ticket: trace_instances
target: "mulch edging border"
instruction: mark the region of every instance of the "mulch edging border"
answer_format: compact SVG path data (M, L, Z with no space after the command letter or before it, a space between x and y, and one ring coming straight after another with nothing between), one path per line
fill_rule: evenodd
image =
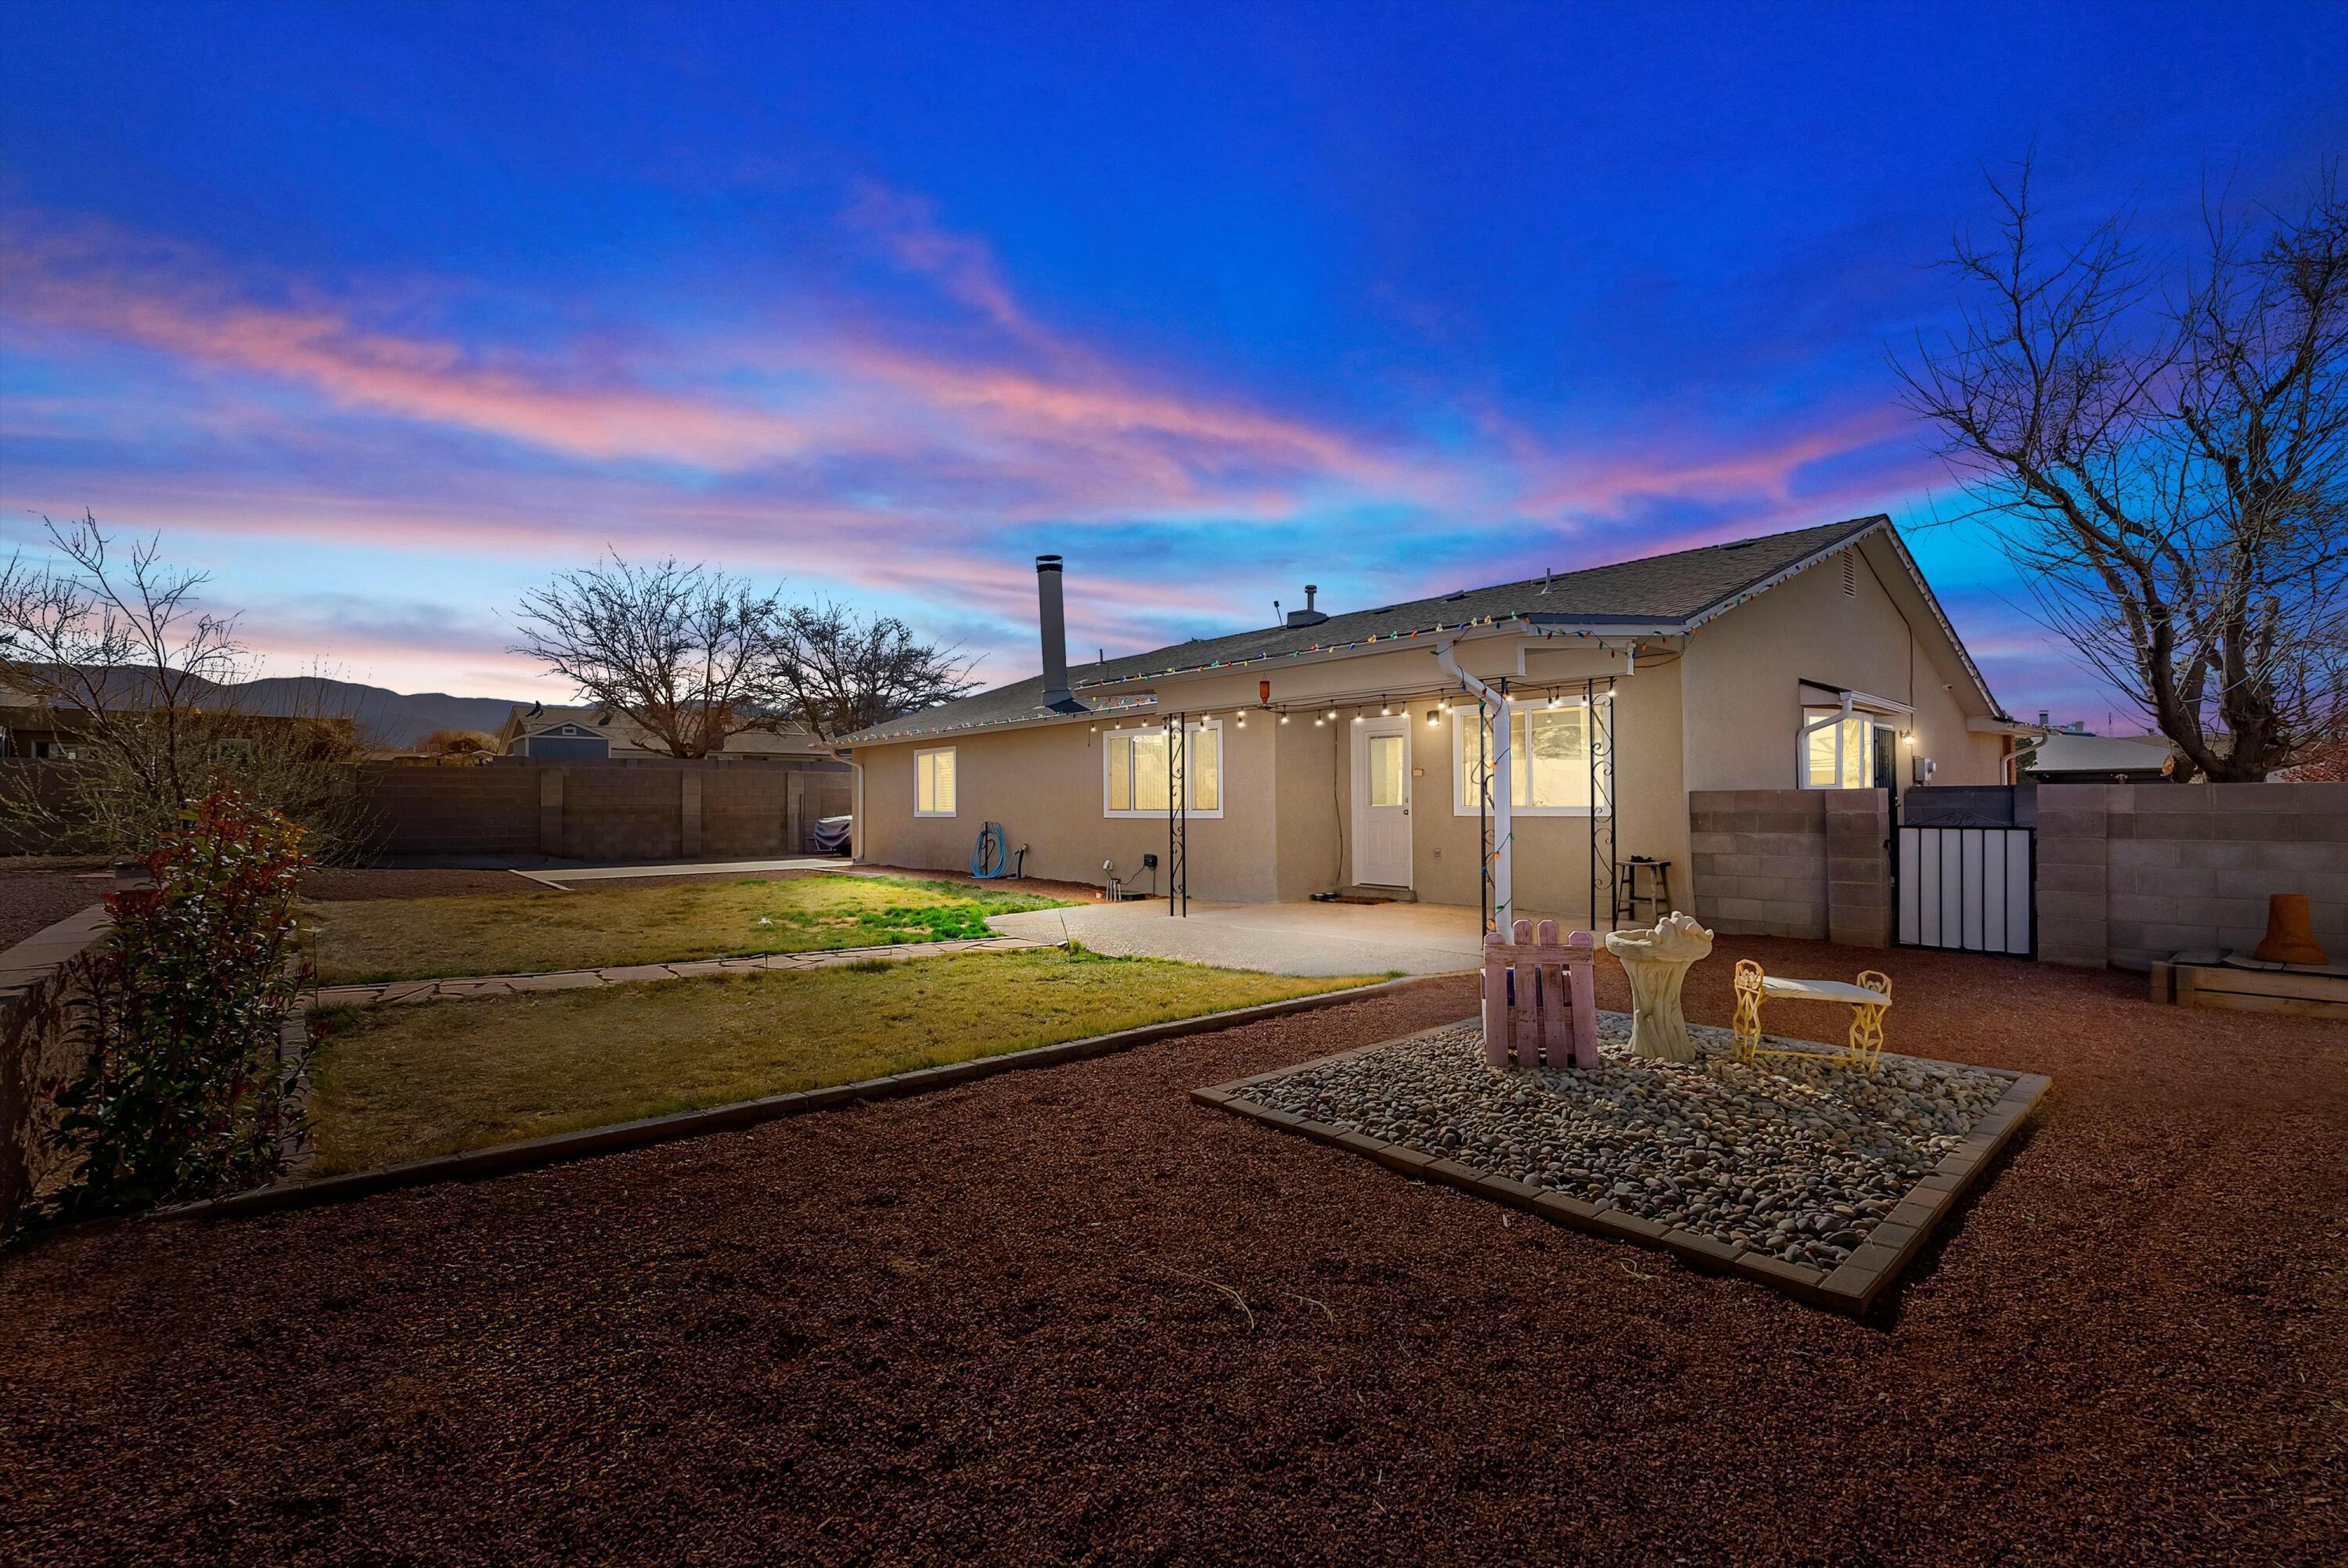
M1667 1226L1603 1203L1592 1203L1479 1171L1458 1162L1284 1112L1247 1098L1244 1091L1254 1085L1476 1023L1475 1018L1191 1091L1191 1101L1371 1159L1406 1176L1438 1183L1581 1231L1670 1253L1681 1261L1704 1271L1733 1274L1775 1288L1809 1305L1860 1317L1923 1247L1931 1231L1946 1218L2052 1085L2046 1075L1966 1066L2009 1081L2009 1088L1948 1155L1901 1198L1854 1253L1830 1272L1793 1264L1677 1226Z
M235 1217L342 1202L415 1186L507 1174L602 1154L730 1131L857 1102L900 1098L956 1086L1003 1072L1051 1067L1064 1062L1115 1053L1169 1039L1239 1027L1264 1020L1366 999L1447 977L1413 976L1117 1031L845 1084L823 1087L408 1162L371 1171L283 1183L201 1202L26 1231L11 1240L14 1245L83 1225L116 1223L123 1219L169 1220Z

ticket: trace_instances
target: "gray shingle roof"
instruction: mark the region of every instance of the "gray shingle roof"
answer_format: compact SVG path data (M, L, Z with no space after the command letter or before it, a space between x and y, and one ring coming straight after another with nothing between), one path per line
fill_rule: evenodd
M1535 579L1342 614L1307 627L1276 626L1186 642L1115 660L1070 667L1070 684L1080 699L1093 687L1210 669L1239 667L1294 654L1328 651L1535 616L1579 621L1684 625L1706 617L1814 556L1890 523L1887 516L1875 516L1651 557L1544 579ZM1040 675L896 719L846 738L852 744L1032 721L1052 715L1040 706L1044 682Z

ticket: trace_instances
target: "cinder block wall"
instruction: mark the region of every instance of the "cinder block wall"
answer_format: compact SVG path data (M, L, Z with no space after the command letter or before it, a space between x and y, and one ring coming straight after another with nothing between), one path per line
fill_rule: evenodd
M398 855L548 856L572 859L622 861L693 857L748 857L803 852L816 817L847 810L850 776L845 764L692 762L672 759L592 760L515 758L473 768L364 765L358 785L382 853Z
M590 861L676 858L685 855L683 817L687 780L696 784L709 766L680 765L644 767L626 765L563 766L562 847L551 853Z
M2140 969L2185 949L2253 948L2264 936L2269 895L2299 892L2311 899L2317 940L2336 958L2348 957L2348 784L2042 784L2037 788L2039 957L2046 962Z
M381 853L395 855L531 856L540 853L539 779L532 769L499 767L427 767L368 764L357 768L359 801Z
M1890 807L1886 791L1740 790L1690 792L1694 914L1715 931L1736 935L1770 935L1885 947L1890 940Z

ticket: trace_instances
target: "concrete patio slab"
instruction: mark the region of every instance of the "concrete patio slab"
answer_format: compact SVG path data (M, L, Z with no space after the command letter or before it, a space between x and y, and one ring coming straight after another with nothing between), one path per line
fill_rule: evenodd
M1169 917L1164 900L1151 900L1021 912L991 917L989 927L1008 935L1056 944L1065 932L1095 951L1117 956L1143 956L1301 976L1396 973L1414 976L1457 972L1480 965L1479 913L1474 908L1421 904L1354 905L1312 903L1241 904L1192 901L1187 917Z

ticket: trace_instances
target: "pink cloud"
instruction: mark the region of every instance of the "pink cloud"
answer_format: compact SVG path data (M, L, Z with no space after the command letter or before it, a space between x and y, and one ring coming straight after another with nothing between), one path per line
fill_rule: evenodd
M1018 308L976 242L901 224L891 232L902 256L937 276L952 298L1054 350L1047 371L957 362L860 337L704 337L652 346L582 373L582 354L471 350L450 338L365 324L350 305L309 296L291 304L250 302L183 256L166 268L144 265L136 248L78 233L0 250L0 284L15 336L120 343L167 355L193 375L248 375L314 389L330 405L475 432L590 461L655 460L721 472L882 461L913 480L977 472L988 487L1026 486L1038 497L1030 511L1064 515L1070 506L1115 516L1200 507L1278 515L1294 507L1298 486L1394 484L1403 471L1329 429L1222 400L1152 388L1042 332ZM747 371L752 398L736 390Z

